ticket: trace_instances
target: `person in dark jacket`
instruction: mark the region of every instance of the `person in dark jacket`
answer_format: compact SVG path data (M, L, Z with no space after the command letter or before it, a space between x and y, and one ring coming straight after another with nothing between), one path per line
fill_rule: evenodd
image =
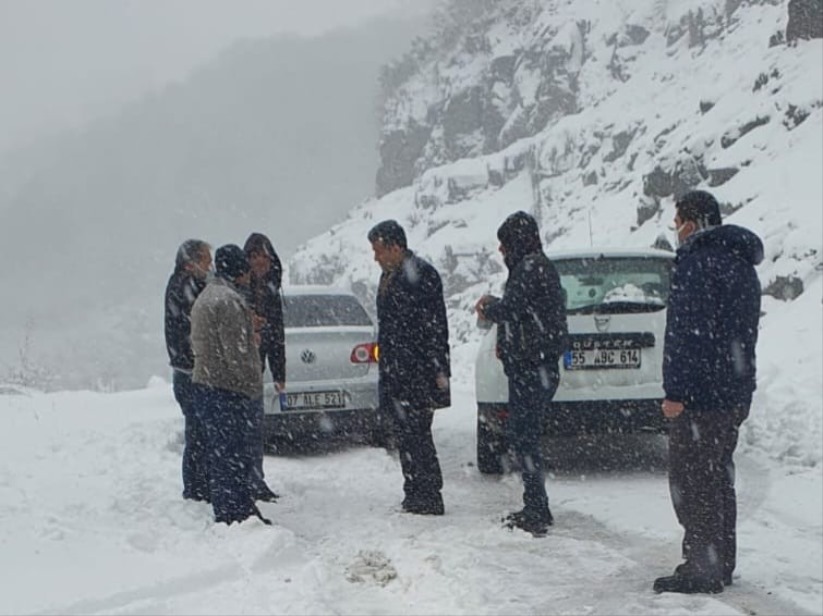
M668 306L663 365L664 399L661 410L670 421L669 440L669 479L672 502L679 522L685 530L682 546L684 560L672 575L656 579L653 587L656 592L717 593L731 583L736 563L736 503L733 456L741 423L746 419L756 385L755 358L762 290L754 267L763 260L763 244L755 234L741 227L722 224L719 206L714 197L706 191L691 191L676 202L675 224L680 245L677 250Z
M498 230L499 247L509 272L503 297L499 299L486 294L477 301L475 309L479 317L497 324L497 348L508 380L509 394L509 415L506 426L506 434L522 476L524 508L509 515L505 520L507 526L520 528L541 537L553 523L546 490L540 441L551 401L559 384L559 359L566 348L568 331L564 299L559 276L553 264L543 251L537 221L530 215L519 210L507 218Z
M248 427L263 396L262 372L252 312L241 290L250 280L250 269L245 254L239 246L227 245L219 248L215 254L217 275L197 298L191 312L191 335L194 358L193 382L197 413L205 428L209 476L209 494L216 521L228 524L242 521L253 515L270 525L257 508L249 480L254 462L248 442Z
M267 362L271 372L276 393L284 391L286 382L285 340L282 303L280 293L282 278L282 264L270 240L264 234L252 233L247 239L244 245L244 251L251 267L251 281L248 291L251 306L259 326L261 368L265 372ZM262 404L255 415L255 421L249 427L249 440L255 460L252 476L252 486L253 492L258 500L275 501L279 496L269 488L265 481L263 466L264 452L264 435L263 431L264 411Z
M182 462L183 498L195 500L208 500L208 491L203 428L194 411L191 374L194 366L194 360L190 337L190 317L193 304L204 288L212 266L211 247L204 240L190 239L181 244L177 252L174 270L168 281L165 293L165 341L173 373L172 377L174 395L183 413L185 442Z
M374 226L368 234L375 260L382 269L376 300L378 323L379 367L379 395L381 411L392 420L404 481L403 510L415 514L440 515L444 513L442 474L431 431L434 409L450 406L450 358L448 325L441 279L435 268L408 249L404 230L395 220L386 220Z

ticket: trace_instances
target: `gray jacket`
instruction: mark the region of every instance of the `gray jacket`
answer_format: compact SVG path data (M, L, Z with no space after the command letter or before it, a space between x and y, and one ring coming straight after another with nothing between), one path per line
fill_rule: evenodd
M193 305L191 315L191 337L194 359L193 382L242 394L252 398L261 398L263 393L262 370L258 348L255 342L251 310L245 300L229 281L217 278L208 284Z

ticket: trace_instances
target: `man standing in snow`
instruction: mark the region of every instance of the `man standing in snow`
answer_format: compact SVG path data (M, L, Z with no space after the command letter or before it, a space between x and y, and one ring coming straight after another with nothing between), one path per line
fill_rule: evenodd
M217 275L195 301L191 317L194 358L193 382L195 386L196 411L202 417L206 434L210 496L216 521L225 523L240 522L254 514L267 523L255 505L249 479L254 462L248 441L248 427L254 420L254 415L263 393L262 370L251 310L239 289L249 285L250 266L242 249L235 245L225 245L216 250L215 258Z
M741 423L747 418L755 385L755 351L760 313L761 287L754 267L763 260L763 244L755 234L741 227L722 224L718 201L706 191L691 191L677 201L675 221L678 245L668 306L664 351L663 374L665 397L661 410L671 422L669 433L669 478L671 497L677 517L685 532L682 544L683 560L672 575L656 579L653 587L656 592L718 593L731 584L736 562L736 502L733 456Z
M183 498L208 501L208 492L204 444L205 436L201 423L194 411L192 379L191 375L194 365L194 357L191 345L191 309L196 299L205 287L212 263L211 248L206 242L196 239L190 239L181 244L177 251L175 267L166 287L165 298L165 335L166 345L173 373L173 387L174 395L183 412L185 424L185 442L182 462Z
M558 272L543 251L537 222L530 214L520 211L509 216L498 229L499 248L509 272L502 300L484 294L474 307L479 317L497 324L497 349L508 379L509 397L509 414L506 426L506 435L522 474L524 509L511 514L504 520L509 528L519 528L538 536L544 535L553 523L546 490L540 441L549 406L559 384L559 359L566 347L568 330L564 300Z
M269 238L261 233L252 233L247 239L244 245L244 251L249 262L251 273L250 287L248 290L249 302L257 320L260 334L259 352L261 359L261 369L265 372L267 360L271 371L276 394L284 391L286 378L285 335L281 295L282 264ZM250 426L249 438L254 458L254 465L252 473L252 490L256 500L275 502L279 496L270 489L265 480L263 465L264 455L264 413L262 398L255 416L254 424Z
M386 220L373 227L368 234L375 260L382 269L376 301L379 330L379 393L381 410L392 421L404 479L403 511L426 515L441 515L445 512L442 496L442 475L431 431L434 409L450 406L450 357L447 319L441 280L435 268L408 249L404 230L395 220Z

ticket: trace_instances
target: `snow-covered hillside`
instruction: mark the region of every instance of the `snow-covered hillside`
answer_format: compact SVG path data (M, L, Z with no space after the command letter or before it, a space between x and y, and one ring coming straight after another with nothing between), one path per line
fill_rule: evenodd
M766 296L759 349L760 385L743 446L762 447L775 457L809 465L821 464L823 341L821 318L823 255L823 40L781 43L788 19L788 2L621 0L614 2L491 2L449 42L417 43L419 66L395 87L386 105L383 151L384 169L408 166L391 181L408 176L412 182L355 208L344 222L304 245L289 263L292 283L319 282L351 286L371 304L378 273L365 234L380 219L395 218L406 227L411 247L439 267L445 282L452 336L454 372L461 378L471 374L478 335L470 307L482 292L499 290L505 278L494 231L506 215L518 209L530 210L538 219L549 250L582 246L649 246L670 233L675 195L694 187L711 190L723 204L726 221L745 226L762 236L767 258L758 270ZM793 383L813 384L813 396ZM786 345L793 345L790 363L782 351Z

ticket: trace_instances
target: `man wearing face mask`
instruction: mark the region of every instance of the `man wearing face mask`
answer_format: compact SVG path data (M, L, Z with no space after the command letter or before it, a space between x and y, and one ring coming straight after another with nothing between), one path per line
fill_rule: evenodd
M175 398L182 410L185 423L184 433L185 441L182 464L183 497L187 499L208 501L209 495L206 472L206 458L204 448L205 438L202 425L194 411L192 377L194 362L190 336L191 330L190 315L194 302L206 286L212 263L211 246L200 239L190 239L181 244L177 252L174 270L167 284L165 295L165 339L171 366L173 370L173 389Z
M755 386L755 352L760 312L760 284L754 267L763 260L763 243L754 233L735 225L722 225L718 201L706 191L691 191L676 201L675 224L678 244L668 305L663 364L664 393L662 412L670 420L669 441L669 482L672 501L679 522L684 529L682 551L684 559L671 576L656 579L653 587L656 592L718 593L731 583L736 563L736 503L733 456L741 423L747 418Z

